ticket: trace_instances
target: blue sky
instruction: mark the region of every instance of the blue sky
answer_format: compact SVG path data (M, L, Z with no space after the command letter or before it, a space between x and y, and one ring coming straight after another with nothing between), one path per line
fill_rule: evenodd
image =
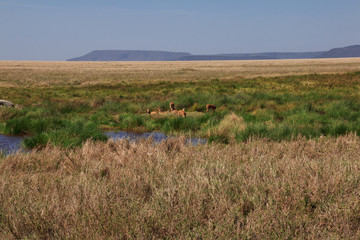
M238 53L281 51L313 51L328 50L332 48L360 44L360 0L224 0L220 1L208 0L184 0L180 1L166 0L134 0L130 1L110 0L0 0L0 60L62 60L83 55L93 50L156 50L189 52L195 54Z

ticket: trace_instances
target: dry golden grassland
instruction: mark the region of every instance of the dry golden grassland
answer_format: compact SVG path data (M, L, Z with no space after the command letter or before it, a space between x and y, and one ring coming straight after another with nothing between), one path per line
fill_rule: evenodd
M49 146L45 149L24 154L13 155L0 159L0 239L7 239L360 239L360 138L354 134L335 138L322 137L316 140L308 140L301 138L281 142L253 139L247 142L227 145L209 144L198 146L185 145L183 138L174 138L155 145L149 140L133 143L126 141L99 143L87 142L81 147L71 151Z
M346 73L360 70L360 58L340 58L338 59L313 59L291 60L260 60L238 61L219 61L149 62L50 62L0 61L0 87L48 86L61 85L117 84L122 82L147 81L190 81L214 79L228 79L251 78L259 76L267 77L293 75Z

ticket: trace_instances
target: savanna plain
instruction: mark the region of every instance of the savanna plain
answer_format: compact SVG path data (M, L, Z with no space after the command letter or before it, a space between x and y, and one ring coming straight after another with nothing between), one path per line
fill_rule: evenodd
M0 99L5 99L21 106L16 108L0 107L0 133L25 136L23 146L28 151L10 155L0 154L0 239L281 239L360 239L360 58L332 59L240 61L162 62L34 62L0 61ZM161 131L173 137L158 144L144 138L133 143L125 139L118 141L109 140L102 132L118 130L141 132ZM208 138L208 144L193 146L185 140L190 137ZM185 109L186 118L170 112L169 103L174 102L176 110ZM206 111L206 104L216 105L216 110ZM147 108L154 113L147 115Z

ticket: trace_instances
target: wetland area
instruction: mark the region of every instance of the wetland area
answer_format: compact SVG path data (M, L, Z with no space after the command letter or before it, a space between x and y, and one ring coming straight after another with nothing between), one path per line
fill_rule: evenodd
M22 106L22 108L0 107L0 188L0 239L232 239L357 239L360 233L360 58L339 59L172 62L34 62L0 61L0 97ZM184 109L186 116L171 111L171 101L177 111ZM17 154L7 154L21 146L25 149ZM207 111L208 103L217 107ZM132 141L113 140L124 137ZM154 141L146 140L151 135Z

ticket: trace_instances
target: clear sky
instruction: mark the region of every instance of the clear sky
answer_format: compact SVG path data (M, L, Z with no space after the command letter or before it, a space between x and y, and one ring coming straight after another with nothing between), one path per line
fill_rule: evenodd
M193 54L239 53L283 51L315 51L328 50L332 48L360 44L360 0L168 0L0 0L0 60L62 60L83 55L93 50L157 50L189 52Z

